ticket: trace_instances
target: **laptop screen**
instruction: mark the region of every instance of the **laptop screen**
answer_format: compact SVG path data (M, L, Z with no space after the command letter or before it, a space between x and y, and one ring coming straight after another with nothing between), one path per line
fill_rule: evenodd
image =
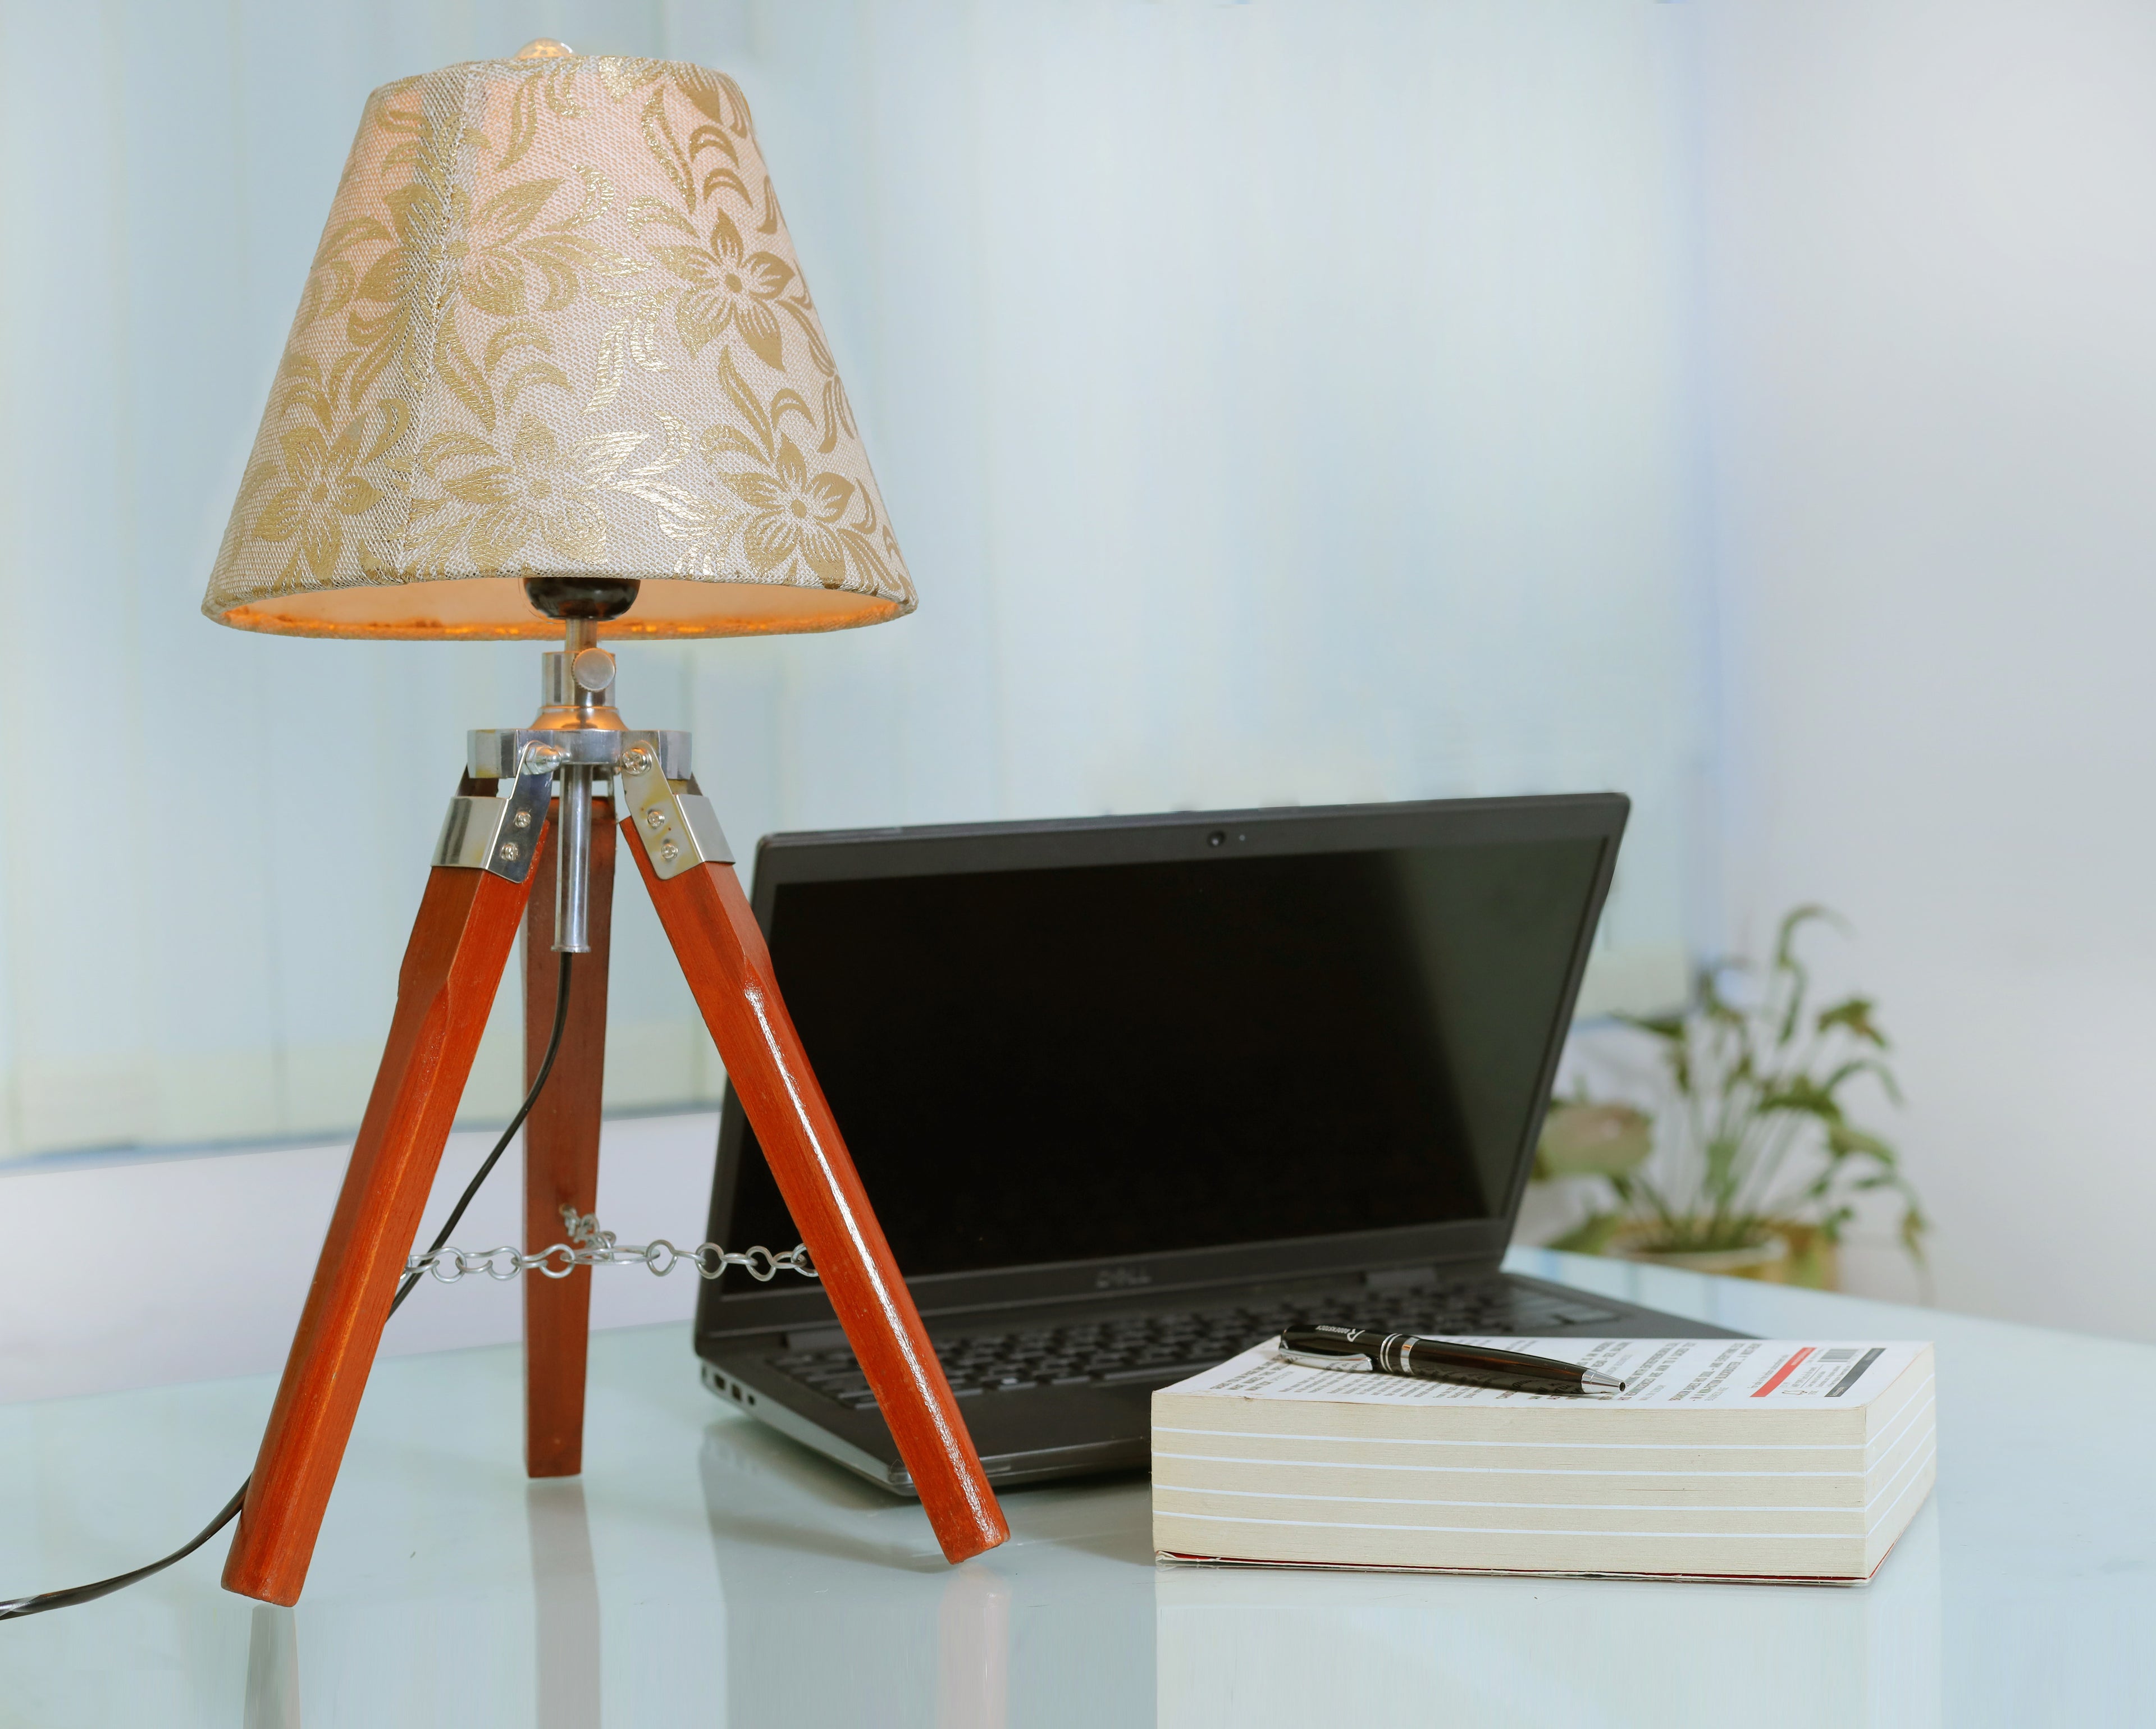
M785 882L762 895L777 977L897 1259L909 1278L1500 1217L1505 1213L1599 896L1611 836L1572 834L1248 856L1228 849L1144 862ZM751 1134L743 1132L727 1240L788 1244L796 1234Z

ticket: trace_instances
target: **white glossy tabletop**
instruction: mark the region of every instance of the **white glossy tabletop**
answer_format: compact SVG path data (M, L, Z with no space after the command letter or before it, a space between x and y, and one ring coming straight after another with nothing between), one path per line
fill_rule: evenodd
M921 1516L713 1400L697 1383L685 1328L598 1335L583 1478L528 1485L521 1473L519 1353L503 1347L385 1362L370 1388L299 1608L270 1609L220 1591L223 1538L176 1570L96 1604L0 1626L0 1725L324 1728L339 1725L599 1726L1140 1726L1175 1729L1331 1724L2015 1726L2149 1721L2151 1680L2128 1656L2156 1622L2155 1348L1529 1251L1508 1265L1761 1334L1936 1338L1940 1347L1939 1486L1869 1588L1736 1587L1156 1567L1143 1480L1127 1479L1008 1493L1010 1543L956 1570L942 1565ZM228 1496L250 1461L272 1385L255 1378L0 1408L0 1595L73 1582L132 1565L184 1537Z

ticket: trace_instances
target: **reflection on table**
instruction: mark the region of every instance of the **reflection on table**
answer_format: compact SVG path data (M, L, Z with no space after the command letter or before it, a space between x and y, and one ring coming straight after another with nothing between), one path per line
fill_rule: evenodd
M1481 1578L1173 1567L1156 1573L1159 1729L1244 1729L1254 1722L1386 1723L1424 1703L1464 1723L1742 1724L1746 1728L1925 1729L1941 1723L1939 1546L1935 1510L1925 1508L1870 1588L1620 1583L1592 1580Z
M1562 1726L1969 1726L2138 1721L2147 1688L2132 1655L2156 1610L2156 1521L2148 1518L2143 1438L2156 1429L2156 1349L1537 1254L1517 1267L1763 1334L1934 1337L1940 1343L1940 1486L1871 1586L1850 1589L1155 1567L1142 1478L1053 1485L1007 1495L1011 1542L957 1569L943 1565L921 1513L712 1400L698 1384L683 1329L638 1330L594 1337L585 1475L535 1485L522 1477L520 1359L501 1348L387 1361L370 1388L299 1608L271 1609L220 1591L218 1546L140 1587L81 1608L0 1628L0 1723L299 1729L408 1723L561 1729L682 1720L715 1728L1207 1729L1433 1721ZM0 1409L0 1587L26 1589L117 1571L186 1534L246 1469L274 1387L264 1378Z

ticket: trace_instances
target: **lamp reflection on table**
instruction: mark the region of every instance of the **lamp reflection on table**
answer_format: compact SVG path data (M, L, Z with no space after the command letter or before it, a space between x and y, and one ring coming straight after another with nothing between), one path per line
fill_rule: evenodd
M936 1729L1006 1729L1009 1714L1011 1589L1008 1581L978 1562L953 1570L944 1583L937 1618Z
M1936 1504L1922 1511L1869 1586L1848 1588L1167 1567L1156 1578L1158 1729L1245 1729L1257 1721L1392 1722L1440 1706L1448 1721L1541 1721L1657 1726L1743 1722L1748 1729L1835 1724L1838 1729L1928 1729L1943 1722L1938 1515ZM1551 1702L1570 1700L1561 1717Z
M288 1607L257 1603L252 1612L249 1632L244 1721L244 1729L301 1729L295 1611Z
M899 1501L759 1425L721 1421L706 1429L700 1458L702 1486L726 1608L727 1723L796 1721L870 1723L911 1716L902 1702L932 1701L936 1729L1003 1729L1009 1720L1012 1598L1008 1579L976 1559L952 1570L943 1565L916 1503ZM844 1660L829 1661L831 1635L838 1636Z
M531 1480L524 1489L532 1557L535 1615L536 1721L539 1729L599 1729L601 1720L601 1639L599 1594L583 1483L576 1478Z

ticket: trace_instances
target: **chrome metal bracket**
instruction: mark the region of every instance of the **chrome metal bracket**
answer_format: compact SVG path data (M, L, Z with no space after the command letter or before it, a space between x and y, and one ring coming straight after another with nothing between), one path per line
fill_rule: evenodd
M711 804L693 788L690 735L676 730L625 730L611 701L613 659L588 642L579 652L550 654L542 670L542 706L535 724L526 728L475 730L468 736L468 767L472 777L514 781L514 791L502 798L460 796L454 800L434 854L436 864L485 870L521 884L529 873L558 772L562 798L576 801L564 808L562 870L557 877L557 947L574 952L585 947L583 900L588 872L579 861L576 821L588 823L589 785L601 775L614 780L618 803L634 825L655 876L667 880L705 863L732 863L733 857Z
M437 866L483 870L516 884L525 881L532 866L552 797L553 775L565 756L550 736L525 744L513 761L513 787L506 798L460 794L451 800L432 861Z
M653 732L625 732L617 736L624 742L619 769L627 813L644 849L655 877L666 881L705 863L733 863L733 856L710 802L699 793L678 788L666 770L661 741L669 735Z
M656 751L665 776L685 780L691 774L690 734L678 730L624 731L616 723L608 727L576 727L475 730L469 734L467 769L475 777L506 778L516 772L516 766L528 746L537 742L559 751L561 764L591 766L613 773L632 741L640 740Z

